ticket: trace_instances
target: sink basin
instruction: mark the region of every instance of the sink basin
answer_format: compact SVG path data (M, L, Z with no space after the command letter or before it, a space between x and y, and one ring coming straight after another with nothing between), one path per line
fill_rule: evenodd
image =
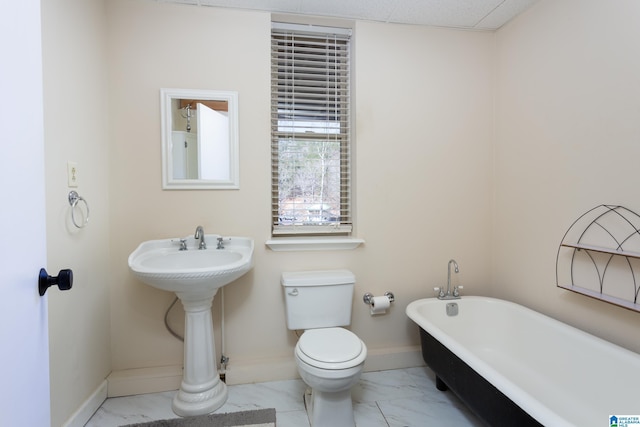
M217 249L218 235L205 235L208 249L198 249L198 242L192 237L185 238L187 250L180 250L181 239L152 240L143 243L129 256L128 263L131 270L138 279L151 286L162 290L174 292L181 301L185 311L184 359L183 377L179 391L174 397L172 404L173 411L179 416L192 416L210 413L224 405L228 395L226 384L220 380L217 370L215 344L211 311L213 299L219 288L228 284L239 278L252 268L254 243L252 239L241 237L233 237L224 240L224 248Z
M201 250L197 248L198 244L192 236L186 238L187 250L179 251L180 239L151 240L142 243L129 257L128 262L130 268L139 279L150 286L163 290L176 292L195 291L214 291L244 275L252 267L254 243L252 239L241 237L232 237L224 242L224 249L216 249L218 235L204 235L209 248Z

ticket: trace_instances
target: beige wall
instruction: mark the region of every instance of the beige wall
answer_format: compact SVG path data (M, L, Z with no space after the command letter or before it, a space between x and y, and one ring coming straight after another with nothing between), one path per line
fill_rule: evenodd
M42 2L42 21L43 53L47 223L47 267L49 274L56 275L61 268L73 268L74 282L71 291L61 292L56 288L48 290L49 314L51 396L51 426L61 426L99 386L111 370L109 307L110 267L109 252L108 149L106 34L105 8L102 0L50 0ZM79 172L79 192L90 204L90 224L79 231L71 224L67 182L67 160L78 162Z
M355 30L356 133L355 162L357 235L367 243L355 251L275 253L264 247L269 234L270 196L270 64L269 49L270 15L265 13L185 6L142 1L120 0L109 2L111 173L111 281L112 361L114 371L181 364L183 345L165 331L162 318L174 295L151 288L134 279L127 267L127 257L142 240L189 235L199 223L210 233L248 236L256 239L254 270L225 289L226 355L230 357L228 382L252 381L297 375L292 357L296 337L286 329L279 275L286 270L349 268L357 275L352 328L368 345L373 362L368 369L420 362L416 327L407 320L404 309L411 300L432 295L432 287L445 281L447 261L454 256L461 265L460 281L466 284L469 294L486 292L490 275L490 219L493 70L492 65L493 35L359 22ZM159 88L163 87L235 90L239 92L240 138L240 191L161 191ZM360 297L368 291L378 295L392 290L398 299L389 315L372 318ZM220 296L214 302L215 331L220 345ZM179 326L180 313L173 317Z
M496 197L494 209L495 249L494 275L497 295L526 305L640 353L640 314L557 288L555 281L555 260L558 246L565 231L580 214L600 204L620 204L640 213L637 187L640 152L640 86L637 79L640 74L640 28L637 24L640 4L631 0L611 2L596 0L544 0L497 33L497 73L495 169Z

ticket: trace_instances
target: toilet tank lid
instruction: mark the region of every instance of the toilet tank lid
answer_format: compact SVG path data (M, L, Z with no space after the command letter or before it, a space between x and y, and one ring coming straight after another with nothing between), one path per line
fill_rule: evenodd
M338 285L355 283L355 276L351 271L344 269L339 270L308 271L292 272L286 272L282 273L281 282L282 286L306 286L329 285Z

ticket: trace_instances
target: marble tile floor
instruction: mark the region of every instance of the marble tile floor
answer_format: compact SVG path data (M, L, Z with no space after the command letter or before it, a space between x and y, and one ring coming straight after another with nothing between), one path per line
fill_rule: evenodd
M449 425L460 427L479 427L483 424L449 391L444 393L436 390L434 373L427 366L403 369L363 373L359 383L352 391L357 427L415 427ZM227 402L217 412L221 413L264 408L276 408L277 427L308 427L309 423L304 407L303 396L306 386L301 380L290 380L228 386L229 396ZM84 427L118 427L126 424L178 417L171 411L171 401L175 391L107 399Z

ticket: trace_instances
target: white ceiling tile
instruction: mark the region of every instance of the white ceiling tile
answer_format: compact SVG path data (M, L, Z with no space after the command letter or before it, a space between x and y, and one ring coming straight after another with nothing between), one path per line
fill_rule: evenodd
M495 29L499 28L507 22L533 5L537 0L507 0L477 24L476 28L481 29Z
M195 4L206 6L259 10L269 12L324 16L329 17L420 25L459 28L496 29L539 0L156 0L164 2Z
M390 17L390 21L395 22L451 27L470 28L474 26L501 3L505 0L403 0L400 5Z
M300 13L300 4L301 0L198 0L201 5L206 6L213 6L244 9L261 10L275 12Z
M185 4L198 5L198 0L157 0L158 2L163 3L176 3Z
M381 21L385 21L393 10L398 0L352 0L348 1L340 0L301 0L301 13L316 15L323 15L346 18Z

